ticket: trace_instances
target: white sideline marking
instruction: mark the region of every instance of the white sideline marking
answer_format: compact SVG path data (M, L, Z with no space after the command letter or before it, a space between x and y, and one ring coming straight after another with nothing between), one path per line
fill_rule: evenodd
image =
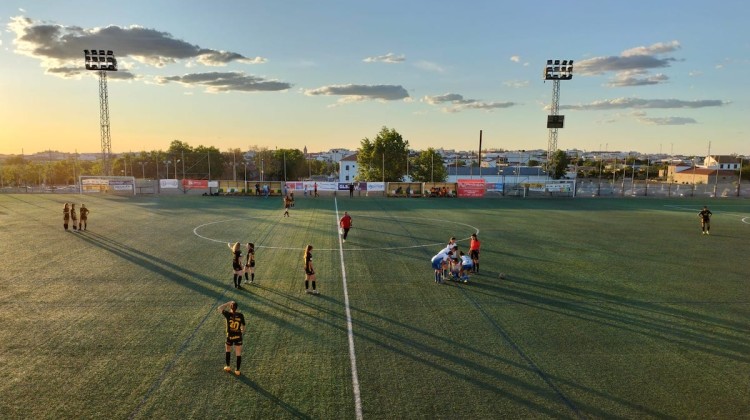
M353 331L352 321L348 294L346 272L344 261L343 244L341 234L338 234L339 244L339 249L341 265L344 297L347 326L347 333L348 337L350 361L351 361L353 391L355 400L355 411L357 420L363 420L361 396L356 363L356 358L354 346ZM339 231L339 215L336 198L334 198L336 223L335 227L337 234Z

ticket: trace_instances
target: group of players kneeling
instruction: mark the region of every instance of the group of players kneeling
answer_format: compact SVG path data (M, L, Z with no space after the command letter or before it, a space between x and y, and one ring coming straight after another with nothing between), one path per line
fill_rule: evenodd
M469 279L469 273L479 273L479 251L480 243L475 232L471 237L469 256L458 249L455 236L449 239L448 245L430 260L435 274L435 283L441 284L446 280L468 283Z

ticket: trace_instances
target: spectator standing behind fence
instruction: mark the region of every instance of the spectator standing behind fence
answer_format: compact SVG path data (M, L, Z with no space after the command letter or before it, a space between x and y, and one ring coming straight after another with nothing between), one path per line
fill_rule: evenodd
M350 196L351 197L355 196L354 195L354 185L355 184L351 183L348 185Z
M314 197L318 197L319 196L318 193L318 189L317 182L315 182L313 187L314 193Z
M256 196L260 196L261 194L260 185L261 184L257 183L255 185Z

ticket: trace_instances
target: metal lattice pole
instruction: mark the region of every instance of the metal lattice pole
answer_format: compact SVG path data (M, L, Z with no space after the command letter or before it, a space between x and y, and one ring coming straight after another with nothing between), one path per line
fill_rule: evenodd
M110 127L108 100L107 72L103 70L99 70L99 91L100 113L101 154L102 152L103 170L105 176L112 176L111 144Z
M99 76L99 94L100 116L100 131L102 155L102 171L104 176L112 176L112 165L111 146L110 125L108 101L107 74L108 71L117 71L117 61L112 50L104 50L88 49L84 51L85 66L86 70L96 71Z
M556 152L558 147L558 129L564 127L564 116L559 114L560 80L568 80L572 79L573 73L573 60L569 60L549 59L544 69L544 81L552 81L553 85L552 100L550 112L547 121L547 128L549 129L547 159L546 165L549 174L553 156Z
M551 162L553 154L557 151L558 135L558 128L550 128L549 130L547 156L547 165ZM559 115L560 79L553 80L552 97L550 115L556 116Z

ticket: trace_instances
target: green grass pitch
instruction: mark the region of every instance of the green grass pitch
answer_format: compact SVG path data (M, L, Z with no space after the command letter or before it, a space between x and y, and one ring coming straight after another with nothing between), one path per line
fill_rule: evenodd
M747 200L637 199L394 199L355 197L298 198L289 218L283 218L281 200L219 197L116 197L69 195L0 195L0 418L301 418L378 419L405 418L748 418L750 411L750 204ZM435 284L429 261L452 235L466 251L470 234L477 231L482 243L480 272L467 284ZM223 319L215 307L235 299L247 320L241 377L224 373ZM232 287L230 241L256 242L256 284L239 291ZM64 201L84 202L91 210L87 232L63 232L62 209ZM311 243L321 296L304 294L301 248ZM347 210L355 221L346 244L339 243L336 217ZM701 235L697 213L707 203L714 213L711 236ZM349 330L356 363L351 361Z

